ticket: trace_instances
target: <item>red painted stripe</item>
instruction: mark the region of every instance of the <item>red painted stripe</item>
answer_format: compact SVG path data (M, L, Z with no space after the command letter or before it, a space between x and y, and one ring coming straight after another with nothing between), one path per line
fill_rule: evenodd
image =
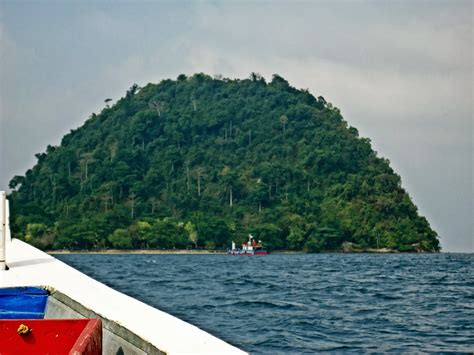
M102 323L100 319L90 319L86 326L82 332L77 339L71 350L69 354L72 355L98 355L102 354Z
M51 319L43 320L21 319L19 320L0 320L0 354L5 355L36 354L68 354L77 344L79 350L83 349L87 352L74 352L75 355L84 354L92 355L101 354L102 346L102 332L100 320L78 319ZM23 334L18 334L18 329L21 324L27 326L29 331ZM90 346L85 343L88 341L92 343ZM79 344L78 339L82 339Z

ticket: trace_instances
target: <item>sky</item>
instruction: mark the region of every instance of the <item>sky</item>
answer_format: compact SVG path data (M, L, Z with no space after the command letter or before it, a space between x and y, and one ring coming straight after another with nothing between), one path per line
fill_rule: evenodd
M474 252L473 219L473 171L473 1L219 1L12 1L0 0L0 190L8 189L8 182L15 175L23 175L36 161L34 154L45 151L47 145L58 145L63 135L80 126L94 112L100 112L106 98L120 99L135 82L140 86L185 74L200 72L232 78L247 78L251 72L258 72L269 80L275 72L288 80L292 86L309 90L315 96L321 95L339 109L349 124L357 128L362 136L370 138L375 150L390 161L419 210L439 234L443 250L453 252Z

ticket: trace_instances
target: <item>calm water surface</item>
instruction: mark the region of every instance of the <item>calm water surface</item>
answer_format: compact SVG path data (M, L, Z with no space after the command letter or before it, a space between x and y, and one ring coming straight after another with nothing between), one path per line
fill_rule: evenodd
M447 351L474 352L474 254L399 255L349 254L273 255L248 257L227 255L100 255L70 254L56 257L107 285L185 320L251 353L311 353L323 351L348 352L442 352Z

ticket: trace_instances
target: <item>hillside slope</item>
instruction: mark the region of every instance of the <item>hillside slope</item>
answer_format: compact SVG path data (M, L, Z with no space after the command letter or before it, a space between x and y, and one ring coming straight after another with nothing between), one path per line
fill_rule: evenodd
M89 249L94 248L180 248L193 247L220 248L228 246L231 240L242 241L250 231L272 249L339 250L344 242L354 248L388 248L403 251L439 251L438 237L401 186L401 179L390 167L388 160L378 157L367 138L360 138L356 129L347 125L339 111L322 97L316 98L307 91L294 89L282 77L275 75L270 83L254 73L246 80L214 79L201 73L190 77L184 76L139 88L135 85L114 106L105 108L99 115L94 114L79 128L64 136L59 147L48 146L45 153L37 154L38 163L23 176L15 176L11 182L12 224L15 235L43 248Z

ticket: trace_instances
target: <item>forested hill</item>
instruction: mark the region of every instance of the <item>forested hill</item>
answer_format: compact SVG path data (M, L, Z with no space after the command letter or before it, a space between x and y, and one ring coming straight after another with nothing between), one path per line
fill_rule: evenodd
M23 176L16 176L10 181L13 231L16 236L42 248L90 249L98 248L226 248L232 240L243 241L251 232L270 249L323 250L386 248L402 251L439 251L438 237L401 186L400 177L390 168L389 161L379 157L371 148L370 139L358 137L358 131L345 122L338 109L321 97L316 98L306 90L297 90L277 74L269 83L255 73L245 80L231 80L196 74L190 77L184 75L140 88L135 85L111 107L106 106L99 115L94 114L79 128L64 136L60 146L48 146L45 153L37 154L38 163Z

